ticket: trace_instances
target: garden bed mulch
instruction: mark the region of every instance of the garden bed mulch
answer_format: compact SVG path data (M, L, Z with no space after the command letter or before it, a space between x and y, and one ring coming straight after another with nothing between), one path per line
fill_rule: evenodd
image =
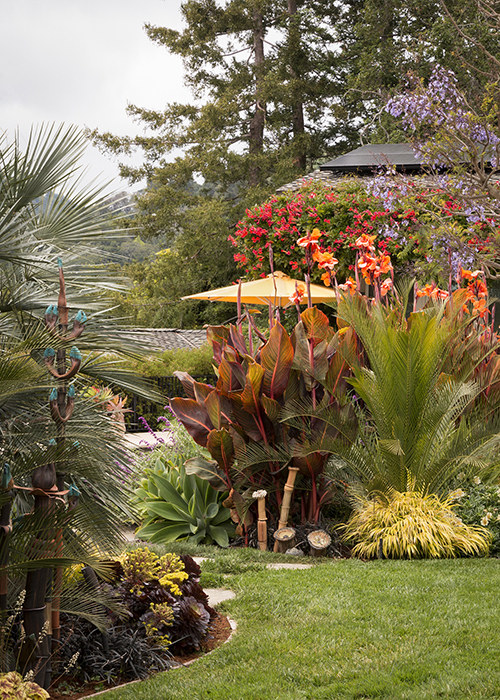
M51 700L78 700L82 698L89 697L101 692L106 691L131 682L132 679L116 678L113 683L109 684L102 680L88 682L79 686L72 676L63 676L55 682L49 691ZM179 667L185 665L211 651L227 641L233 631L228 618L218 614L210 625L208 638L203 642L201 650L190 654L180 655L173 655L173 659Z

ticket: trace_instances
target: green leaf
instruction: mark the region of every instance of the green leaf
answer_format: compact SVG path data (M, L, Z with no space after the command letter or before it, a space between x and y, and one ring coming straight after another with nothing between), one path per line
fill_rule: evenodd
M219 510L219 506L217 502L209 504L206 510L206 518L211 520L212 519L216 516Z
M190 517L187 502L185 509L179 509L169 503L163 501L148 504L148 510L151 511L165 520L171 520L181 522L185 521L189 523Z
M182 509L185 507L186 503L185 501L175 488L165 476L158 474L154 474L154 478L160 494L165 501L176 505Z
M228 547L229 539L227 531L221 526L210 525L207 530L209 535L222 547Z
M182 537L188 536L190 531L189 524L185 523L177 525L162 526L162 523L154 523L144 528L141 528L136 534L139 539L144 539L154 543L167 543L172 542Z

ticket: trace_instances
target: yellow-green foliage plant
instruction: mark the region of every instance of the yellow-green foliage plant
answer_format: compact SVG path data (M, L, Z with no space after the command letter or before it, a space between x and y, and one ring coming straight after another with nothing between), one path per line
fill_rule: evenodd
M349 521L343 528L345 539L356 543L352 551L353 555L368 559L378 557L400 559L440 558L450 558L466 555L487 555L492 537L486 528L464 524L454 511L452 501L433 494L423 495L413 491L403 492L391 491L387 493L374 493L371 498L358 498L354 512Z

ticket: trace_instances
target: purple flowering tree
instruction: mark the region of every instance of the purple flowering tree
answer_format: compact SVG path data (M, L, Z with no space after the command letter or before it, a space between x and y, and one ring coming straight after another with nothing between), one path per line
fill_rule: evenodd
M430 218L428 238L437 255L446 256L452 276L459 268L482 264L490 274L500 268L498 260L498 223L500 219L500 115L496 85L487 86L480 102L472 105L461 90L454 72L437 65L427 84L414 76L409 77L407 89L389 100L385 109L393 116L398 118L432 179L424 178L427 199L444 198L456 214L462 215L468 225L457 230L451 217L445 216L434 207L429 207ZM417 181L389 169L378 176L371 187L373 194L382 198L387 208L392 211L404 203L407 207L418 189L421 198L422 190Z

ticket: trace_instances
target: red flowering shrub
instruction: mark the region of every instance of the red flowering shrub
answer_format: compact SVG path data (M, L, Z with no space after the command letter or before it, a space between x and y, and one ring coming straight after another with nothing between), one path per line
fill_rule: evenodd
M394 211L385 209L381 199L369 193L361 181L353 179L340 183L334 189L318 183L307 184L298 191L276 194L263 204L248 210L229 239L237 249L233 257L249 279L264 276L269 272L269 245L273 248L274 268L302 279L307 268L303 247L297 245L297 239L314 229L319 229L321 236L320 253L328 253L338 259L336 273L339 280L348 278L354 269L356 254L355 242L362 235L377 235L378 254L390 255L396 275L407 274L419 277L434 278L445 284L452 266L454 276L461 266L467 267L476 266L475 254L485 255L488 241L485 230L490 224L470 223L458 203L445 198L439 190L428 192L418 191L406 198L404 208ZM321 282L321 269L314 269L312 278L313 282Z

